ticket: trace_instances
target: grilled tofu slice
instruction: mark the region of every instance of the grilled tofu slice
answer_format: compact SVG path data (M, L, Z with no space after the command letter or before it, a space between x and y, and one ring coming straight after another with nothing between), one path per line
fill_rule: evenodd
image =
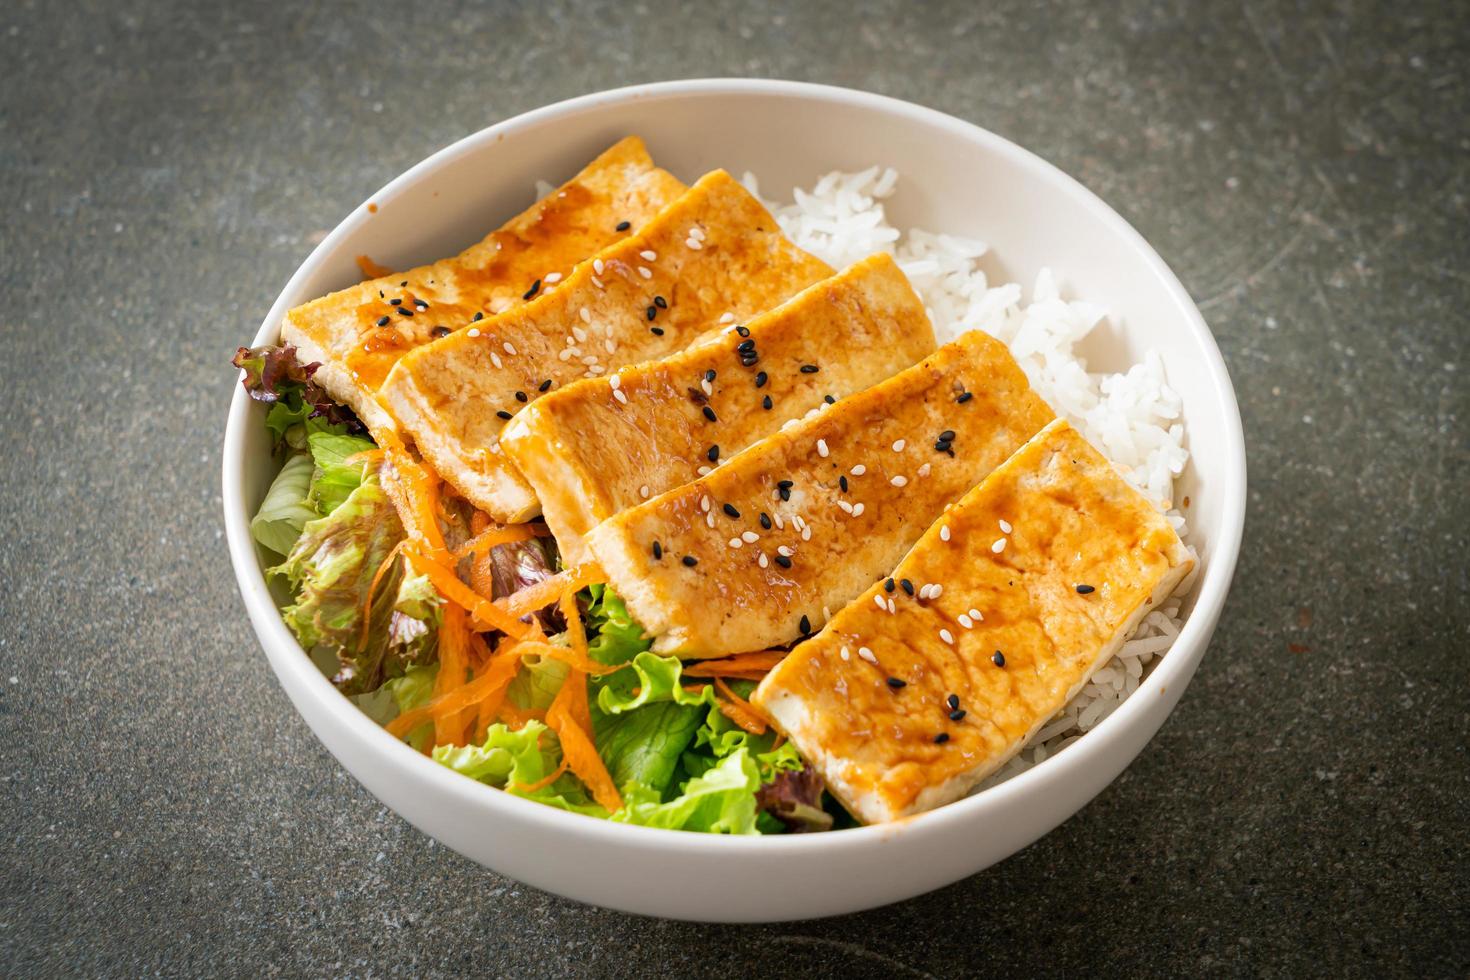
M587 545L635 617L655 638L653 649L689 657L711 657L783 644L816 630L836 610L888 572L942 511L1013 453L1053 417L1002 343L975 330L911 368L749 448L705 476L607 520L586 536ZM807 370L817 378L837 365L824 359L788 371Z
M322 363L315 376L335 399L349 405L373 430L393 425L373 397L391 368L405 353L471 322L475 316L490 316L520 304L532 285L567 275L574 264L632 233L687 188L673 176L655 167L640 138L628 137L609 148L567 183L459 255L425 266L360 283L290 310L281 329L282 341L298 346L302 361Z
M880 253L812 286L776 308L722 334L717 342L701 344L662 360L624 368L611 376L582 380L542 398L517 415L502 435L501 446L535 489L545 519L569 565L587 559L583 535L602 520L711 471L707 453L712 444L730 456L779 429L782 422L827 408L827 402L871 386L934 352L934 336L923 305L892 258ZM802 374L800 365L826 360L826 370Z
M1094 671L1110 659L1147 613L1169 596L1194 563L1172 527L1063 419L1051 423L934 523L886 581L877 583L832 619L819 635L801 644L763 680L752 697L824 778L830 791L859 819L874 824L924 811L961 797L1008 760L1083 687Z
M832 273L829 267L786 241L772 215L724 171L714 171L657 215L641 230L576 267L558 288L544 297L412 352L398 363L381 390L384 403L441 476L475 504L500 521L524 521L540 509L531 486L505 457L498 442L506 420L551 388L679 351L718 326L722 316L740 321L773 306Z

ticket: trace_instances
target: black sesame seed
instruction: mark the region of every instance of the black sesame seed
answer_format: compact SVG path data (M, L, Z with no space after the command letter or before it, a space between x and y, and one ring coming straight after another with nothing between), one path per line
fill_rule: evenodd
M808 616L804 614L799 621L799 626L800 634L804 636L811 634L811 624Z
M945 430L939 434L938 439L942 441L952 442L956 439L956 434L954 430Z
M441 338L449 335L452 331L447 326L437 325L431 329L431 333L433 336Z
M399 306L402 302L402 298L394 298L389 300L389 303L394 306Z
M889 578L884 581L884 588L886 592L890 593L894 592L896 586L895 579Z
M1095 590L1095 586L1084 584L1078 584L1074 587L1078 594L1085 595L1093 593Z
M662 556L662 546L656 539L652 544L652 555L655 560L661 560Z
M752 339L748 339L740 342L737 346L737 350L743 352L753 351L755 347L755 341Z
M998 667L1004 667L1006 662L1005 656L1001 651L997 650L991 658L994 664Z
M538 391L543 393L550 389L553 383L552 379L548 378L538 385Z
M706 454L709 461L714 462L718 460L720 453L718 444L710 446Z
M615 225L615 230L620 232L629 230L632 222L625 220Z
M735 328L736 333L743 338L749 337L750 333L749 329L742 325L737 325Z
M518 402L525 403L529 400L526 392L517 390L515 393L515 397Z
M951 442L940 440L934 444L934 449L939 452L951 452Z
M775 556L775 562L783 568L788 569L792 567L792 560L787 556L779 554Z
M900 585L907 595L913 596L915 592L912 582L906 578L900 580Z
M656 317L657 313L657 307L652 305L651 305L646 308L646 316L649 321L653 321Z
M496 415L503 420L510 420L513 414L505 410L497 410Z
M400 287L406 287L408 284L408 282L409 281L405 280L400 282Z
M713 422L718 421L716 414L710 406L706 405L702 409L703 414L708 421Z
M715 381L718 373L713 369L708 369L704 375L704 380L711 383Z
M740 519L740 512L731 504L729 502L722 504L722 511L728 516L735 519Z
M773 407L773 402L770 396L767 395L762 398L762 407L766 410L771 410Z
M688 567L694 567L697 563L697 559L691 555L685 555L681 560L684 565Z
M841 490L845 493L849 489L847 477L843 475L839 477L839 485Z
M667 309L668 307L667 301L660 295L656 295L654 298L654 305L660 309Z
M907 686L907 682L897 677L888 677L886 682L890 688L897 690Z
M472 322L478 322L484 318L483 312L477 311L473 318L472 317Z
M820 369L816 364L803 364L800 369L801 373L810 374L817 373Z
M959 709L958 708L960 700L957 694L951 693L946 697L946 703L951 710Z
M949 741L950 737L949 733L942 732L934 736L934 744L943 744Z
M658 336L663 336L665 332L663 328L657 327L650 328L650 332Z
M761 512L760 517L760 523L763 529L770 530L772 527L772 521L767 512Z
M390 318L385 315L377 319L376 324L379 327L387 326L390 322Z
M414 299L414 305L420 310L426 310L429 308L429 304L421 299Z
M964 709L958 709L949 712L948 716L951 721L957 722L963 720L967 713Z
M755 366L759 361L759 355L753 352L748 353L742 353L739 357L741 366L747 368Z
M964 404L973 398L973 393L967 391L964 392L956 398L957 403Z
M830 394L824 395L824 402L830 405L835 404L836 398Z
M784 480L777 481L777 486L782 489L789 489L794 486L794 481L788 479Z
M755 386L758 388L762 387L767 383L768 377L767 373L763 371L757 373L755 380Z
M523 295L523 300L531 300L540 290L542 281L539 278L534 281L532 285Z
M410 318L414 316L414 312L412 310L405 307L399 306L396 311L402 316Z
M789 502L791 495L789 488L778 488L778 492L780 499L784 502Z

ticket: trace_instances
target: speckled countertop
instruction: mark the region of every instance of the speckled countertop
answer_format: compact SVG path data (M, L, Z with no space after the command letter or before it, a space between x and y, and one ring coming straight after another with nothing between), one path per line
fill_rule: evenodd
M0 971L10 975L172 974L1007 975L1110 973L1465 976L1470 969L1470 580L1470 457L1466 436L1470 366L1470 17L1464 4L1246 3L682 5L656 2L561 5L44 3L15 0L0 9L0 189L0 427L7 450L0 472ZM480 869L415 832L345 776L292 711L250 633L221 539L218 448L233 376L226 361L324 230L393 175L453 139L523 110L588 91L653 79L722 74L818 79L918 101L983 124L1058 163L1112 203L1158 247L1206 312L1238 386L1251 460L1250 516L1235 588L1211 651L1176 713L1128 772L1072 821L1002 865L919 900L843 919L763 927L709 927L643 920L562 901Z

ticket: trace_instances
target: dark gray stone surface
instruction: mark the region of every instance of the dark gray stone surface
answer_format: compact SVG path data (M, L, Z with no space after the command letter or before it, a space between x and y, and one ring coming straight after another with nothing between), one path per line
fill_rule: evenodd
M532 6L62 3L13 0L0 9L0 283L0 927L0 973L41 974L565 974L614 975L1186 973L1465 975L1470 968L1470 803L1467 570L1470 251L1470 14L1464 4L1244 3L757 5L712 9L659 2ZM875 90L944 109L1013 138L1078 176L1141 228L1200 301L1233 371L1247 428L1252 484L1248 530L1234 593L1209 656L1176 714L1127 774L1073 820L1012 860L928 897L845 919L756 928L708 927L636 919L559 900L482 870L416 833L347 778L294 714L256 649L221 542L217 450L233 376L226 363L314 242L367 194L431 151L488 123L567 96L639 81L718 74L805 78Z

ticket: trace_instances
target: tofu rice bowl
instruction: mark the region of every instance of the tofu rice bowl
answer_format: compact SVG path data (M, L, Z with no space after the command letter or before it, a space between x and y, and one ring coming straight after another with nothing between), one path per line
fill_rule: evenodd
M365 280L289 311L276 346L239 349L234 361L275 442L281 468L250 525L288 626L334 686L392 734L468 780L592 818L673 829L743 835L818 832L896 820L971 795L1067 749L1127 699L1174 640L1200 564L1174 484L1189 461L1180 403L1155 352L1120 373L1092 374L1077 348L1107 312L1065 292L1049 270L1027 285L989 282L980 265L987 244L889 224L883 205L903 177L890 168L828 173L784 203L765 200L755 174L707 173L689 186L655 165L639 138L626 137L462 254L400 273L361 259Z

